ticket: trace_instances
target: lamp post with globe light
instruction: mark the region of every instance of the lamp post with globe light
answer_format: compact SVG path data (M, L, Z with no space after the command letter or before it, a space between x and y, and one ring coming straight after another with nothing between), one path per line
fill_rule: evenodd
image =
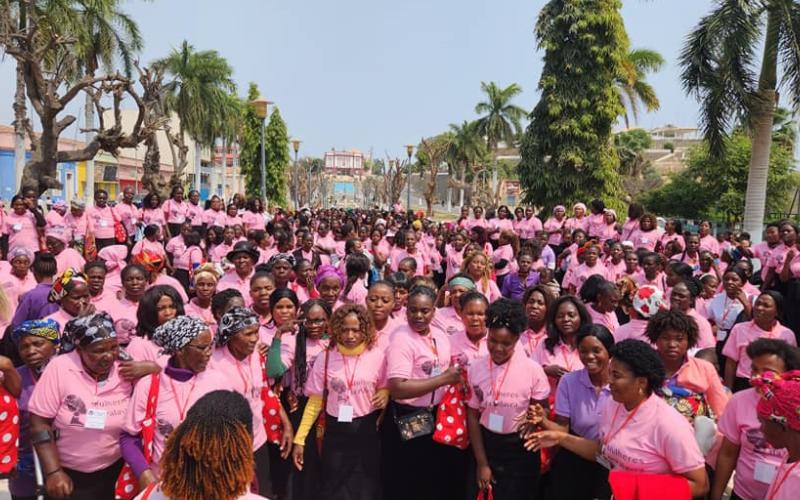
M407 168L407 205L406 210L411 211L411 160L413 153L414 145L410 144L405 145L408 159Z
M297 168L298 162L298 154L300 146L302 141L296 138L291 140L293 148L294 154L294 160L293 171L294 171L292 187L294 192L294 205L295 211L299 210L299 199L298 172Z
M255 115L261 120L260 168L261 172L261 195L262 201L266 202L266 169L265 146L265 122L268 112L268 106L273 103L261 96L251 102L254 108Z

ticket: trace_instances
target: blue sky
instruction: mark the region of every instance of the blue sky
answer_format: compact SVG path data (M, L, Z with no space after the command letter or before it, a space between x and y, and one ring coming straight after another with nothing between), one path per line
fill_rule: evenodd
M330 148L372 150L376 156L404 155L402 145L445 130L449 124L475 118L474 105L481 99L480 82L494 80L503 86L516 81L524 90L517 103L529 111L538 100L537 83L542 67L542 53L536 50L532 29L544 0L406 0L398 3L381 0L178 0L129 0L124 7L140 24L146 44L141 60L146 63L167 53L186 39L199 50L216 49L231 62L242 95L250 81L258 83L264 95L277 103L292 135L302 139L301 155L319 155ZM659 50L668 62L663 70L650 78L663 105L660 111L640 117L639 126L650 128L670 123L683 126L696 126L697 104L681 90L677 60L686 34L711 7L711 0L628 0L621 11L633 46ZM0 64L0 123L12 121L13 64L7 57Z

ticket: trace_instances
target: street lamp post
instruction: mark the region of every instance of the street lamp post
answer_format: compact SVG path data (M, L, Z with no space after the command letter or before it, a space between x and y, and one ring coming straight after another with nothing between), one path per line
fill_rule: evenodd
M407 205L406 210L409 211L411 210L411 160L413 153L414 145L410 144L406 144L406 148L408 160L407 167Z
M261 139L260 152L261 159L260 163L261 177L261 198L266 204L266 169L265 146L265 122L268 112L268 105L273 104L262 96L260 96L252 102L256 116L261 120Z
M293 179L294 203L295 211L299 210L298 170L297 171L298 156L299 148L302 141L296 138L291 141L293 147L294 153L294 164L293 168L294 172Z

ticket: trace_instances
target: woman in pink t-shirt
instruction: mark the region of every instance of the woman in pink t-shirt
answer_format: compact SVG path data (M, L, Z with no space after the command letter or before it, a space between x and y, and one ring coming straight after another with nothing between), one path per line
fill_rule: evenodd
M168 229L167 238L170 238L181 234L181 225L187 220L188 212L188 205L184 200L184 194L182 186L174 186L171 191L170 198L163 203L162 208Z
M153 224L157 225L160 228L159 241L168 233L164 211L160 206L161 201L159 196L155 193L149 193L144 198L142 204L142 223L146 226Z
M234 204L229 204L226 209L225 226L232 226L230 227L238 226L242 226L243 228L243 223L242 219L239 215L238 207Z
M479 292L484 294L490 303L502 297L502 295L495 281L491 279L491 275L490 260L484 252L477 252L465 258L462 264L462 272L469 276L475 283Z
M466 368L477 358L488 354L486 337L487 333L486 320L486 312L489 306L488 301L480 292L470 291L459 298L461 309L459 315L462 322L462 329L449 336L451 351L451 361Z
M708 221L702 221L699 226L700 248L702 250L708 250L718 259L720 255L720 245L716 238L711 233L711 223Z
M752 311L753 320L737 324L732 329L721 353L727 358L724 370L725 385L735 392L749 388L751 375L750 370L751 361L747 354L747 346L752 342L760 338L766 338L782 340L793 346L797 347L797 341L793 332L782 325L778 319L782 316L784 301L782 295L774 291L765 291L755 300Z
M631 241L631 237L634 231L639 230L639 219L644 213L644 209L642 205L638 203L631 203L628 208L628 217L622 227L621 237L621 241Z
M390 334L399 323L391 318L392 313L395 301L394 294L394 286L390 281L381 280L374 283L370 286L366 300L366 305L367 311L375 327L376 337L376 342L381 349L386 349L389 345Z
M216 292L217 284L219 280L219 275L214 264L204 264L195 271L193 277L193 281L195 296L185 306L185 313L203 319L212 331L216 333L217 323L211 309L212 299Z
M295 466L302 471L304 467L304 451L307 436L321 412L327 425L322 446L321 498L344 498L356 491L365 498L379 498L381 489L381 439L378 430L378 419L389 400L386 377L385 351L378 346L374 328L364 306L348 303L335 311L330 321L331 347L317 356L306 384L306 392L309 396L295 441L293 455ZM353 466L362 473L352 474Z
M161 226L157 224L147 224L144 229L144 238L137 242L133 247L131 251L131 255L137 255L146 252L157 255L166 260L167 256L163 243L161 242L162 238Z
M532 358L533 354L538 346L546 336L548 311L551 307L553 300L552 296L548 290L542 285L537 285L526 290L522 298L521 302L525 308L528 321L528 327L520 336L520 344L517 348L522 350L527 356Z
M393 401L392 406L397 420L421 411L430 411L441 402L447 386L460 383L462 379L462 367L451 364L450 342L446 334L430 326L435 310L436 293L426 287L415 287L408 295L407 324L399 326L392 336L391 343L387 351L387 376ZM398 445L389 468L392 484L400 498L459 498L463 496L463 478L466 473L464 452L455 448L436 443L428 433L404 441L397 434ZM408 477L414 477L416 481L408 481Z
M91 311L91 298L86 277L81 271L70 268L55 279L53 286L48 296L48 302L57 303L60 307L57 311L47 316L45 319L53 319L58 323L62 331L68 321L76 317Z
M508 206L502 205L497 210L497 216L489 222L490 239L495 249L499 243L500 234L504 231L514 231L514 226Z
M19 304L19 298L24 294L37 286L37 282L31 269L30 270L34 258L34 254L32 250L24 247L19 247L8 253L9 264L0 260L0 284L8 300L10 311L14 311Z
M602 279L597 285L593 292L587 291L588 285L581 291L581 296L587 304L587 309L592 319L593 324L605 326L613 335L620 326L616 314L616 310L620 301L620 293L615 283Z
M734 471L733 491L737 497L746 500L757 500L764 499L777 470L786 455L786 450L773 448L764 437L756 411L759 396L755 389L751 388L734 393L718 423L718 429L723 438L716 461L713 485L709 496L710 500L721 500ZM747 354L752 360L751 376L757 377L768 370L780 374L789 371L800 369L800 359L792 347L780 340L761 338L750 343L746 348Z
M216 390L230 390L232 382L215 371L207 370L214 348L213 337L205 322L198 318L183 316L178 316L156 328L152 336L152 341L168 358L162 373L140 379L129 399L122 432L118 437L123 457L130 466L139 484L143 486L160 480L160 459L163 454L167 440L177 426L184 420L189 409L204 395ZM152 456L150 462L144 458L142 450L142 433L147 420L148 400L156 396L155 411L155 426L152 441Z
M491 258L496 277L496 281L498 288L502 288L505 277L512 272L516 271L516 264L515 257L519 250L519 242L513 231L505 230L500 233L497 247L492 253Z
M15 248L26 248L34 252L39 250L44 228L46 222L39 212L29 206L21 195L17 195L12 198L11 204L12 210L5 218L5 233L9 235L8 242L8 249L10 254Z
M656 246L661 237L661 233L657 226L656 216L648 213L641 216L639 223L639 228L630 235L630 240L633 244L635 250L641 249L645 249L651 252L655 251Z
M347 279L342 295L342 301L346 303L364 305L365 303L368 291L365 284L365 280L370 269L370 262L368 257L361 253L353 253L348 256L345 267Z
M185 246L180 252L175 254L173 261L174 270L173 277L179 281L188 295L190 292L192 281L194 271L202 265L205 261L205 254L200 246L201 240L200 234L196 231L190 230L188 234L183 235L183 242Z
M548 376L551 387L551 394L554 395L559 380L565 374L583 368L576 346L576 335L582 326L592 324L592 319L582 302L576 296L566 295L558 299L548 310L548 328L547 337L537 347L531 358L540 364Z
M654 392L662 387L665 377L664 368L656 352L646 343L635 340L625 340L614 346L612 354L610 384L612 399L606 400L600 409L600 440L590 440L559 431L548 430L532 433L526 445L534 451L546 447L561 446L587 460L597 460L611 468L638 474L665 474L684 477L688 483L689 495L699 497L708 493L709 485L703 457L695 440L693 429L685 419Z
M227 311L221 318L216 340L217 347L212 356L208 370L217 373L229 382L230 389L244 396L249 405L253 415L252 428L253 439L252 446L259 494L266 495L270 493L270 470L269 463L270 455L267 432L263 415L264 409L263 390L270 390L265 374L264 359L256 350L259 339L259 318L252 310L242 307L234 307ZM286 458L290 452L293 433L290 421L284 410L279 409L283 430L279 443L272 443L279 445L282 458Z
M87 208L86 213L88 222L87 233L87 238L89 234L94 235L96 247L98 251L105 247L117 244L115 237L115 221L120 221L113 208L108 205L108 193L104 190L100 189L95 192L94 199L95 205Z
M194 230L195 230L202 234L203 232L203 208L200 204L200 193L196 190L190 190L188 196L188 200L186 212L187 219L191 224Z
M588 219L586 216L586 204L578 202L573 207L573 216L567 219L564 227L569 231L572 232L578 229L585 231L587 230Z
M615 210L606 208L603 214L603 222L597 224L596 235L600 242L604 242L608 240L619 240L620 235L617 229L617 216Z
M547 404L549 389L546 376L539 364L533 361L516 348L519 344L520 335L526 326L526 315L522 305L509 299L501 299L490 306L486 315L489 341L488 354L479 357L470 365L468 379L469 385L472 389L467 411L469 436L476 463L476 479L470 483L469 499L490 488L497 498L524 498L537 488L540 465L540 454L526 451L521 440L521 418L532 404Z
M459 273L463 262L464 256L463 251L468 239L463 232L457 232L453 237L450 245L446 249L445 261L446 269L446 280L451 279L454 275Z
M696 301L701 291L702 285L698 279L690 278L683 281L679 281L671 290L670 297L670 307L683 313L692 318L695 322L698 329L698 338L696 344L693 349L693 353L699 350L716 346L716 340L711 325L706 318L699 314L695 307Z
M85 262L84 258L75 250L67 247L67 239L63 227L47 228L45 241L48 252L55 256L57 264L57 273L61 274L69 268L83 269Z
M246 202L246 209L241 216L242 222L246 231L255 230L265 230L265 220L262 212L261 199L253 198Z
M545 232L548 234L548 245L553 246L557 246L561 244L562 236L566 221L565 216L566 212L564 206L559 205L553 208L552 216L546 220L543 227Z
M119 362L120 353L112 318L105 312L81 317L70 322L63 335L60 355L49 363L37 383L29 402L31 442L34 446L40 461L48 498L112 498L117 477L123 465L118 440L126 418L126 410L132 389L131 384L121 376Z

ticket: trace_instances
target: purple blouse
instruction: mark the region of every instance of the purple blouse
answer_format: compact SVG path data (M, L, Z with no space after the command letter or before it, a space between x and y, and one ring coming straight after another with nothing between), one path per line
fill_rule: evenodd
M598 440L600 435L599 430L600 415L599 410L606 399L611 397L610 389L606 385L598 394L589 377L586 368L563 375L558 385L555 401L555 411L557 415L568 418L570 422L570 431L575 435L589 439Z

